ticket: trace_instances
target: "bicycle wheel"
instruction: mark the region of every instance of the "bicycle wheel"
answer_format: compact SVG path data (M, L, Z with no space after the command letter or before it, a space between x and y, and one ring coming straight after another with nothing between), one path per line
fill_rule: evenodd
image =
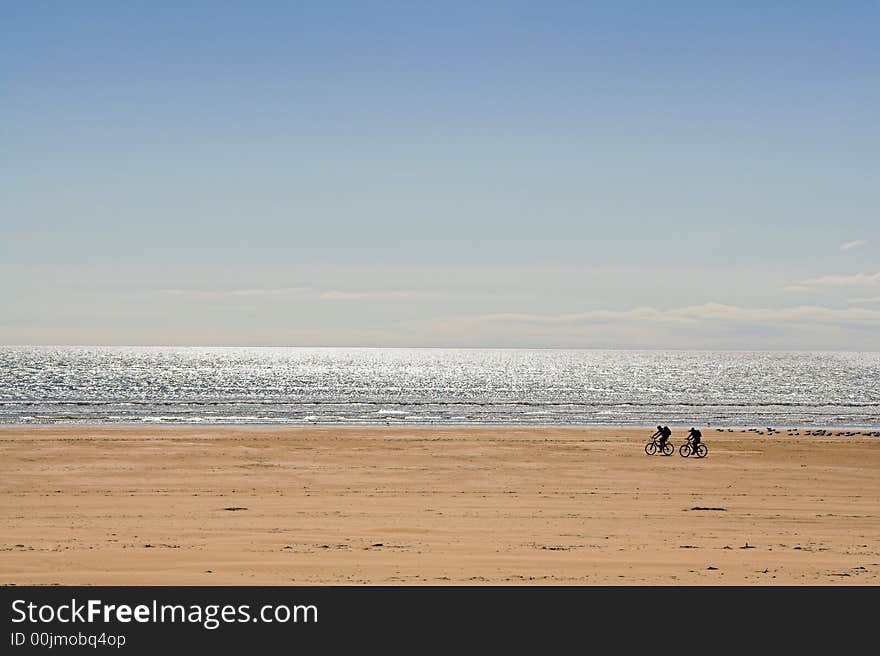
M657 448L655 442L651 442L646 444L645 449L646 454L650 456L655 454Z
M671 456L674 452L674 446L670 442L666 442L663 449L663 455L667 456Z
M679 452L680 456L687 458L691 453L690 448L688 444L684 444L679 448Z
M696 457L703 458L707 455L708 451L708 449L705 444L698 444Z

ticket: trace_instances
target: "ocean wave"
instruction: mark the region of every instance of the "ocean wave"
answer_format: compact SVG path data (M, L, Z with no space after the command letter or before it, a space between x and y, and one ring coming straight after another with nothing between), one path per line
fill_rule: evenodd
M613 408L617 407L684 408L769 408L773 407L844 408L880 408L880 401L859 402L777 401L728 402L712 401L621 401L617 402L581 401L437 401L402 401L395 404L401 407L450 406L497 407L501 408L536 407ZM344 407L373 406L388 406L389 400L351 402L341 399L330 401L258 401L236 400L194 402L190 401L61 401L48 400L0 401L0 406L11 407L61 407L70 406L93 407L113 407L140 406L169 408L195 406L214 406L221 407L234 406L297 407L322 405ZM394 414L402 411L391 409L379 409L376 413Z

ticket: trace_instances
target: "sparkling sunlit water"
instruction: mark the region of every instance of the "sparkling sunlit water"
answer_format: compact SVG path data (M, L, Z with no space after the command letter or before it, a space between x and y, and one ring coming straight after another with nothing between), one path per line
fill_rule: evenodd
M660 421L671 424L784 426L807 425L880 426L880 357L879 353L652 351L374 349L332 349L0 347L0 423L102 423L125 422L356 424L626 424L649 425Z

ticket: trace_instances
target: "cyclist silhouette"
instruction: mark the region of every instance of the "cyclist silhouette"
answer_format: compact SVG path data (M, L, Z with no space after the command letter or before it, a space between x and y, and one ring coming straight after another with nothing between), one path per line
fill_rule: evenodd
M665 446L668 440L671 435L671 431L667 426L663 426L657 425L657 431L652 435L651 440L655 439L659 437L659 450L661 454L663 454Z
M701 431L693 427L689 430L689 438L692 442L692 447L693 453L697 454L697 448L700 443L701 439Z

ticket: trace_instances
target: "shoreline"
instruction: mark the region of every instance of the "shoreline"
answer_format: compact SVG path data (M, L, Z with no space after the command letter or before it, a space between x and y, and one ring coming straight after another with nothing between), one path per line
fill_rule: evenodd
M310 423L282 422L216 422L194 421L161 421L77 422L26 423L0 422L0 431L18 429L35 430L46 429L97 428L146 429L161 428L200 429L250 428L261 429L266 428L282 430L291 429L309 429L354 430L364 428L385 429L389 428L439 430L477 430L481 429L504 430L534 429L551 430L656 430L656 424L552 424L530 423L421 423L392 422ZM880 433L880 425L855 425L802 424L798 425L787 425L783 428L773 428L773 433L783 434L789 431L835 431L869 433ZM674 430L686 430L689 425L708 432L749 432L759 430L766 430L767 426L745 425L731 425L718 426L661 422Z
M352 427L107 425L98 427L0 426L0 456L5 466L0 482L0 551L0 584L173 585L462 585L867 584L880 584L880 440L874 437L800 436L703 431L710 455L704 459L644 455L643 447L653 427ZM684 433L674 432L671 441L678 447Z

